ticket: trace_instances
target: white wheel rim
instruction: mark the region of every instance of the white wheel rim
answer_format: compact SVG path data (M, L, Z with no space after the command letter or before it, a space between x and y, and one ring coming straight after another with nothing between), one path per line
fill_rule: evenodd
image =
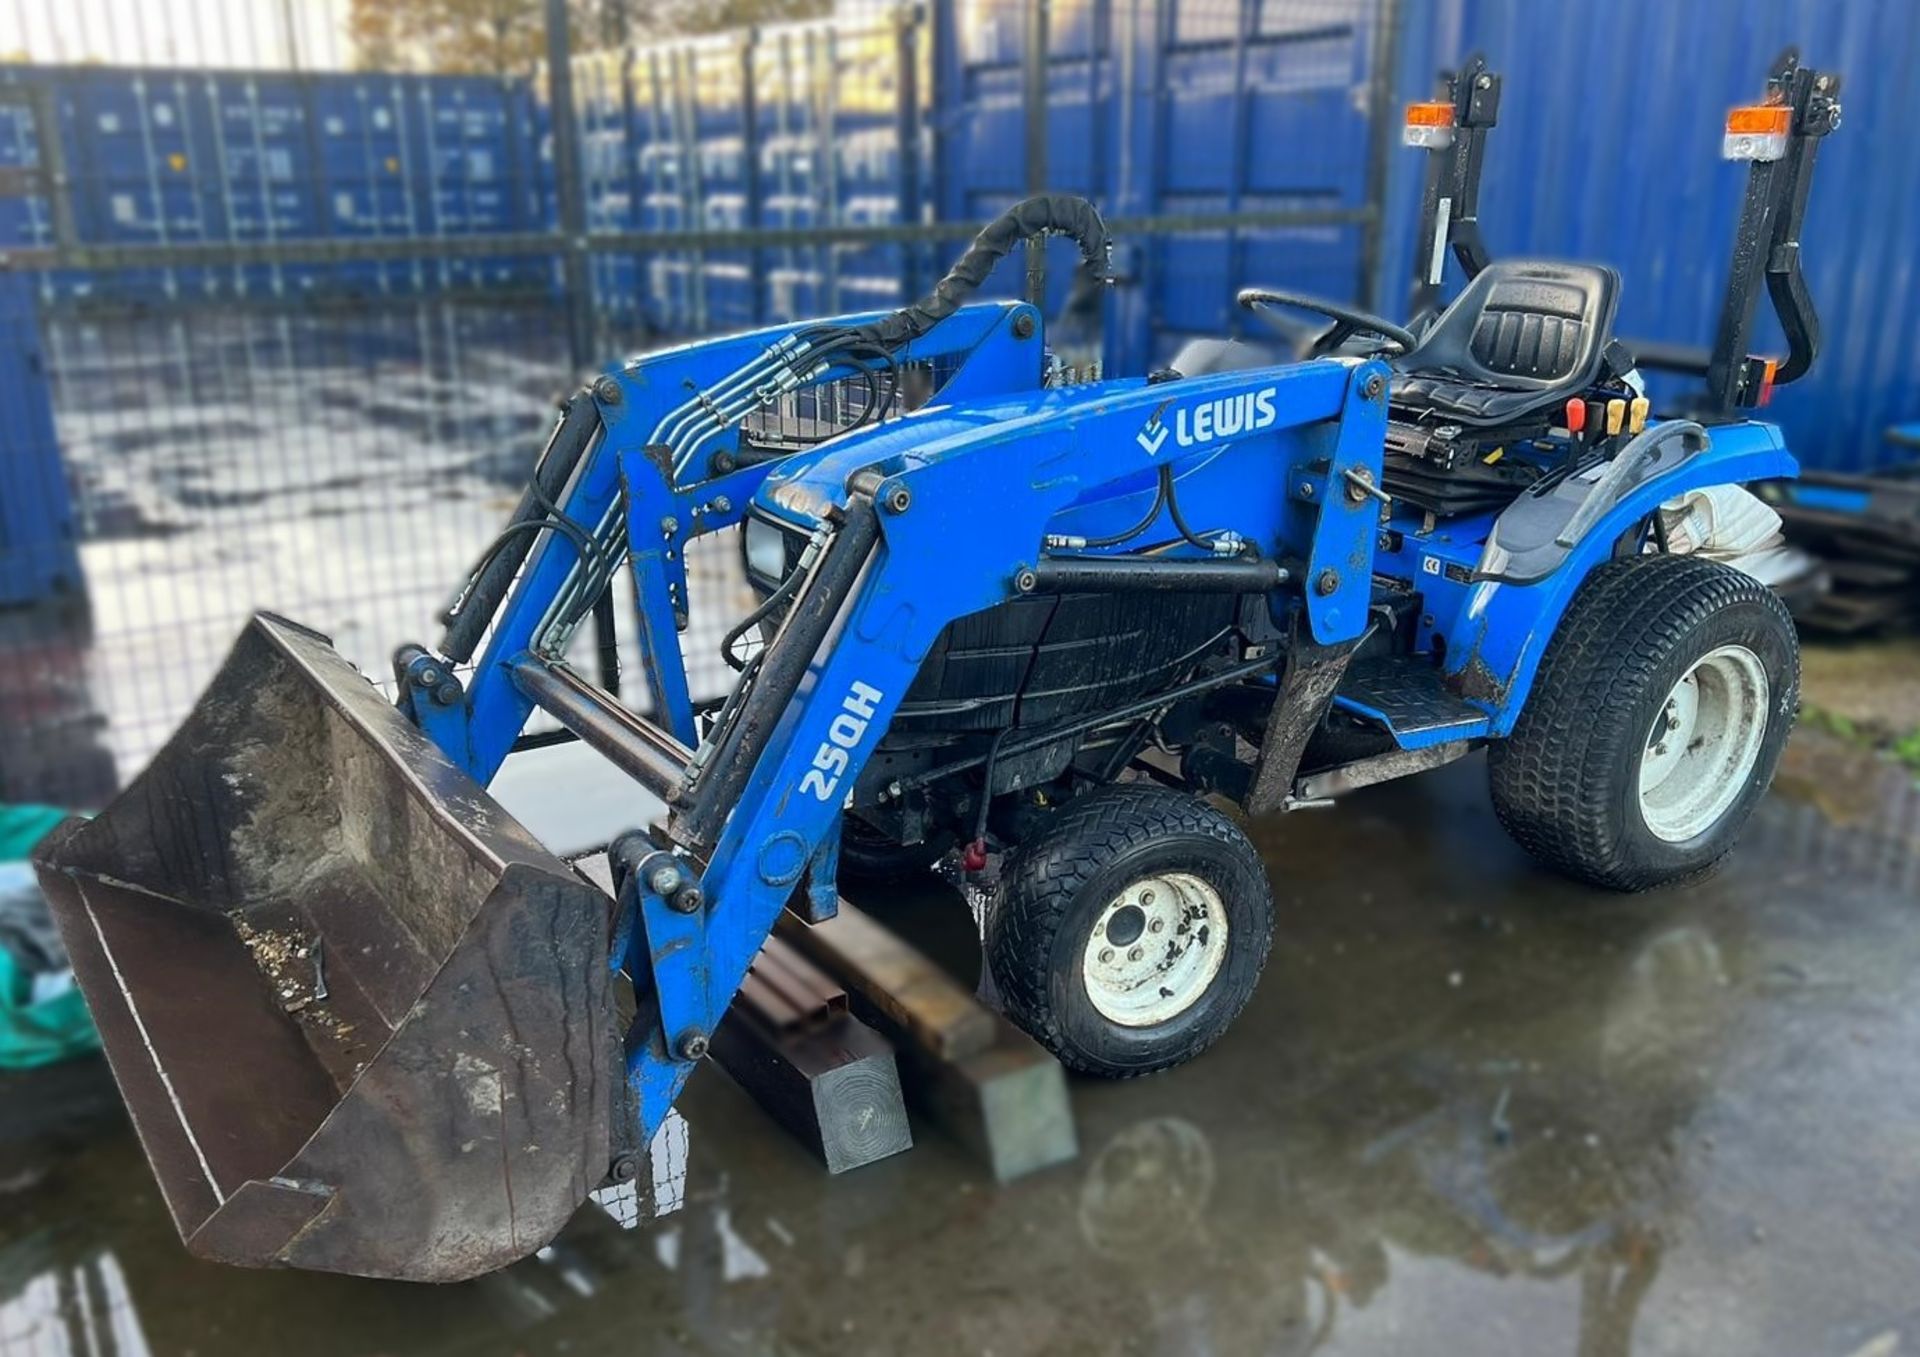
M1646 828L1663 841L1679 843L1696 838L1717 824L1744 792L1758 762L1767 729L1770 697L1767 673L1758 655L1743 645L1725 645L1710 652L1695 663L1670 692L1653 722L1640 762L1639 806Z
M1223 965L1229 940L1226 910L1218 891L1199 877L1181 872L1145 877L1126 887L1105 907L1091 931L1083 957L1083 982L1090 1001L1103 1017L1123 1027L1147 1027L1166 1022L1191 1008L1204 994Z

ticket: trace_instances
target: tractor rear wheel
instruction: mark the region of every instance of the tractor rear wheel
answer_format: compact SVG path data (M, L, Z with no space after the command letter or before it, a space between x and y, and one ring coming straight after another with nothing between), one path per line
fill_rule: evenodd
M1043 830L1016 849L1003 872L986 923L986 959L1009 1016L1074 1070L1110 1077L1139 1076L1181 1063L1200 1053L1223 1033L1252 996L1272 939L1272 903L1266 872L1246 835L1225 815L1191 795L1147 784L1123 784L1088 793L1055 812Z
M1689 557L1647 556L1607 563L1585 582L1559 624L1512 736L1489 750L1490 787L1498 817L1517 842L1545 864L1598 885L1623 891L1644 889L1705 872L1728 854L1771 780L1798 709L1799 658L1796 632L1784 605L1768 587L1727 565Z

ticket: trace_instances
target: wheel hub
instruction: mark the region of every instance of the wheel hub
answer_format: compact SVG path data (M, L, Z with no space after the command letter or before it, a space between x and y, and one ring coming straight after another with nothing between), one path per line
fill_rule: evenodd
M1100 1014L1120 1026L1146 1027L1165 1022L1188 1010L1206 992L1224 962L1228 941L1227 913L1218 891L1198 876L1181 872L1145 877L1129 885L1106 905L1089 935L1083 958L1083 979L1089 999Z
M1715 649L1694 663L1671 690L1651 726L1640 763L1639 800L1643 821L1654 835L1668 842L1686 842L1710 830L1738 799L1756 767L1768 725L1769 685L1764 665L1754 651L1738 644Z

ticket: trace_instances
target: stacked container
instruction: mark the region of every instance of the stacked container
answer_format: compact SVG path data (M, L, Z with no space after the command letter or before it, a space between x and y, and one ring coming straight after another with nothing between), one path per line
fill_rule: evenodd
M276 299L316 294L389 295L454 287L540 285L546 276L526 259L449 257L435 245L438 238L526 231L543 225L526 185L530 102L524 82L472 77L313 75L13 66L0 68L0 165L38 164L41 110L50 110L60 133L78 241L99 246L245 245L262 247L270 262L113 270L95 277L44 276L43 294L141 302ZM396 260L297 262L271 260L275 246L319 239L420 241L420 257ZM0 206L0 242L43 247L53 242L45 203L15 201Z

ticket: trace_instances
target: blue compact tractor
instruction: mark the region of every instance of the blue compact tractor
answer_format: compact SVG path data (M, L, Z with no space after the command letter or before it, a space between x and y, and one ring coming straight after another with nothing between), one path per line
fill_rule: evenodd
M1752 169L1718 337L1705 355L1660 354L1706 379L1683 418L1653 414L1636 348L1613 335L1620 278L1598 265L1486 258L1471 192L1499 83L1476 62L1409 125L1433 152L1422 275L1435 283L1449 248L1470 279L1443 310L1429 288L1408 325L1319 300L1249 287L1243 305L1320 312L1299 353L1217 344L1153 373L1105 378L1062 357L1108 286L1108 232L1088 202L1041 196L992 223L929 296L898 311L808 322L662 351L611 367L565 403L516 513L464 583L440 641L396 655L397 704L299 624L261 614L174 740L104 814L54 833L39 868L113 1064L183 1238L207 1257L429 1280L471 1276L539 1248L618 1158L657 1132L780 912L830 916L842 874L893 875L955 850L968 870L996 868L984 948L1007 1013L1077 1071L1129 1077L1186 1061L1222 1034L1253 992L1276 927L1267 876L1236 815L1329 808L1350 791L1486 751L1494 807L1515 838L1545 864L1601 887L1631 891L1701 874L1728 853L1770 781L1797 709L1797 641L1778 598L1705 537L1676 542L1670 513L1691 494L1796 472L1779 430L1750 413L1812 362L1817 335L1797 256L1815 150L1838 121L1837 82L1783 58L1761 103L1731 118L1726 149ZM635 829L611 845L617 900L544 849L485 792L539 710L633 778ZM737 676L724 698L694 701L686 650L691 542L736 527L757 598L721 646ZM1068 318L1051 340L1034 305L967 301L999 259L1041 234L1070 236L1082 256ZM629 706L573 668L570 642L628 573L648 701ZM1762 283L1790 343L1782 363L1746 352Z

